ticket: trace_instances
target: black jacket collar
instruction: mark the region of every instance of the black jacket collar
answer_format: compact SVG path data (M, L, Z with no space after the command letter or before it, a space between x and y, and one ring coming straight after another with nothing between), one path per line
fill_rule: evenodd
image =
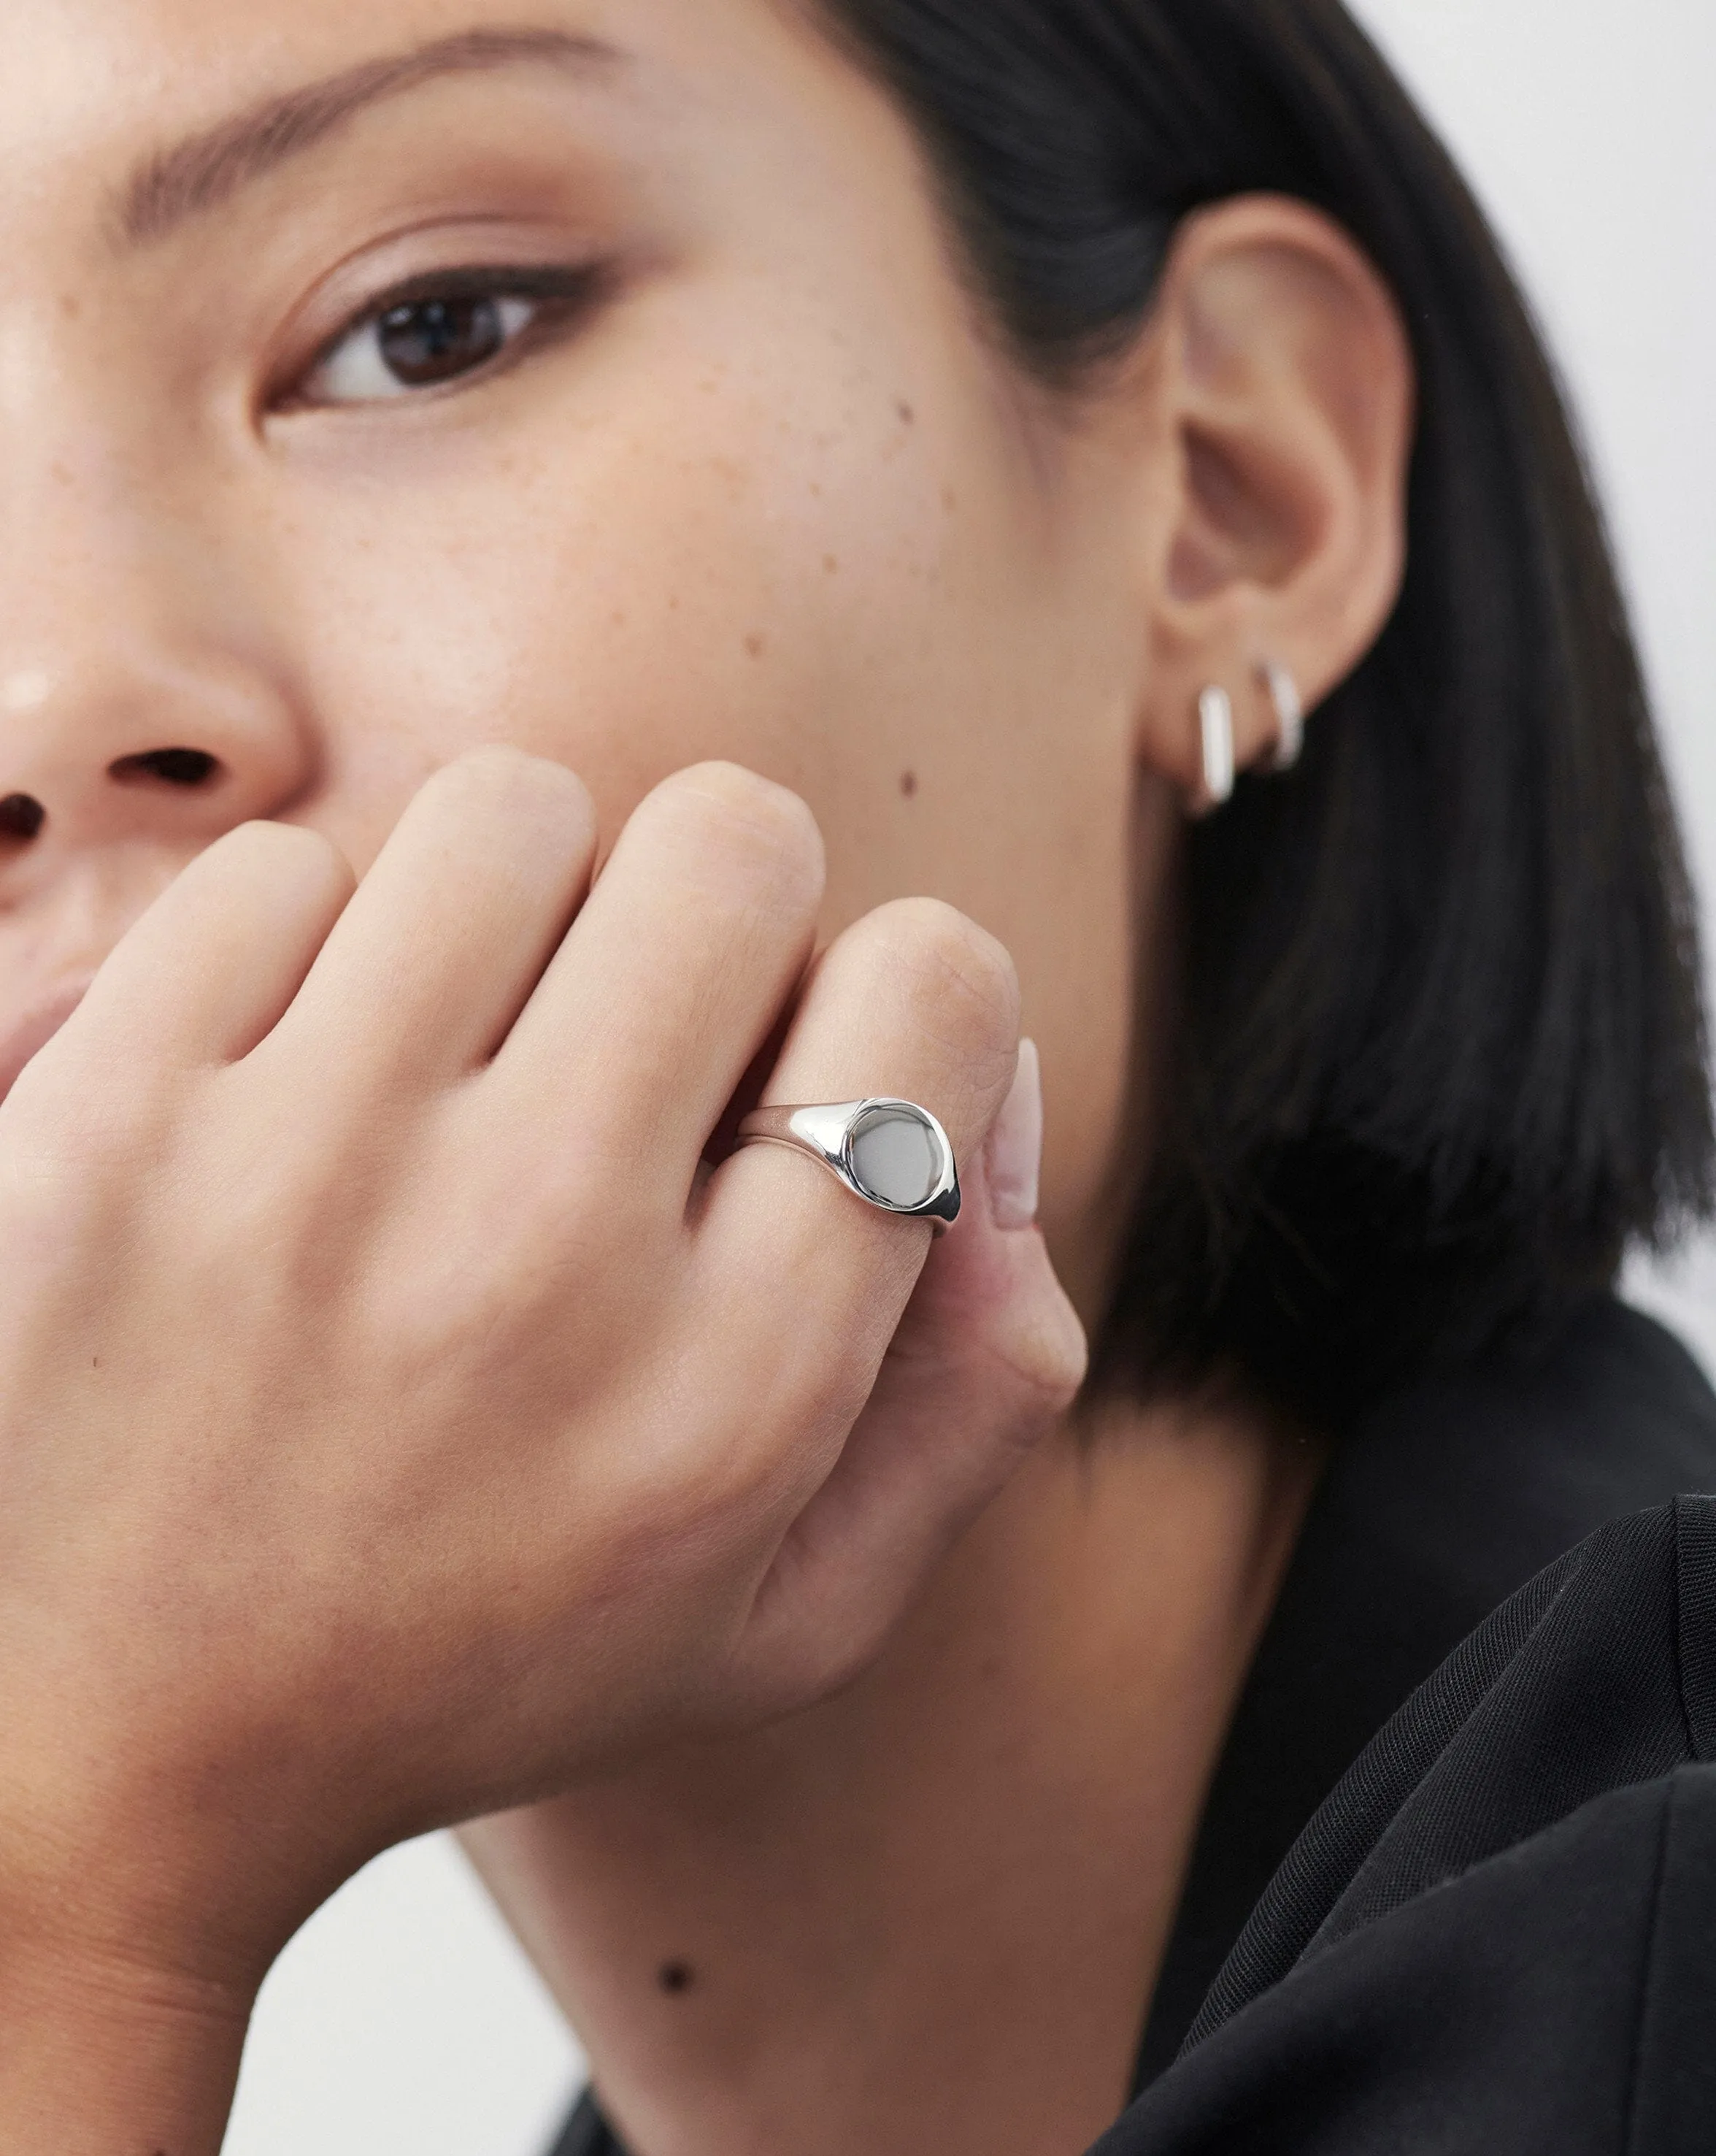
M1493 1609L1534 1574L1607 1522L1712 1485L1716 1468L1716 1397L1684 1348L1653 1322L1605 1296L1585 1307L1547 1352L1525 1364L1490 1366L1420 1384L1375 1409L1339 1446L1316 1496L1237 1710L1213 1782L1142 2046L1137 2084L1141 2088L1170 2063L1235 1939L1302 1827L1383 1722Z

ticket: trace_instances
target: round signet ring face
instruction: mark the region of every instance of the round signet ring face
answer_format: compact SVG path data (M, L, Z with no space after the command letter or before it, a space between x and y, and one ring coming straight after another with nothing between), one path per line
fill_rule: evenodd
M853 1194L873 1207L899 1217L930 1219L940 1233L957 1219L961 1204L959 1178L951 1145L938 1120L925 1108L904 1100L876 1097L850 1103L761 1110L740 1125L739 1143L778 1143L807 1153L838 1177Z

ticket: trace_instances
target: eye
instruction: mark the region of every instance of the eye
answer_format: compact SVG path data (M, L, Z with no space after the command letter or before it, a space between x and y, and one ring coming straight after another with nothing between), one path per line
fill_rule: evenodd
M352 403L398 398L453 382L489 364L532 325L540 303L518 296L454 295L400 302L351 326L322 357L302 384L303 400L320 404Z
M394 293L348 326L324 350L295 392L294 403L322 407L397 399L459 382L489 367L591 293L593 279L589 270L554 270L511 274L492 270L451 272Z

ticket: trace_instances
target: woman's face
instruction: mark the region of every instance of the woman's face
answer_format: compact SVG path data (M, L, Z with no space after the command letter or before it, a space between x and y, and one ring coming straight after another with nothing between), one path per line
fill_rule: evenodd
M907 891L949 898L1014 948L1050 1077L1052 1224L1072 1232L1101 1185L1123 1092L1131 982L1132 733L1144 641L1135 620L1136 460L1113 454L1119 414L1055 411L982 334L945 239L913 136L884 95L787 7L759 0L31 0L0 31L0 990L18 1062L56 1021L125 924L194 851L235 821L264 814L316 825L363 865L424 775L469 746L505 739L573 765L593 788L609 837L639 795L670 769L722 756L789 783L814 807L831 854L827 930Z

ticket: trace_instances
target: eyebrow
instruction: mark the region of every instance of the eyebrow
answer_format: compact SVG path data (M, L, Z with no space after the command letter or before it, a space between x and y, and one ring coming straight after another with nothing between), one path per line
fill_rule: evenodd
M606 69L621 59L617 49L595 38L548 28L484 28L452 35L397 54L373 59L262 102L233 118L146 158L134 172L118 198L116 223L120 239L129 246L147 246L185 222L219 208L242 189L324 141L359 113L387 99L443 78L530 64L552 65L585 74Z

